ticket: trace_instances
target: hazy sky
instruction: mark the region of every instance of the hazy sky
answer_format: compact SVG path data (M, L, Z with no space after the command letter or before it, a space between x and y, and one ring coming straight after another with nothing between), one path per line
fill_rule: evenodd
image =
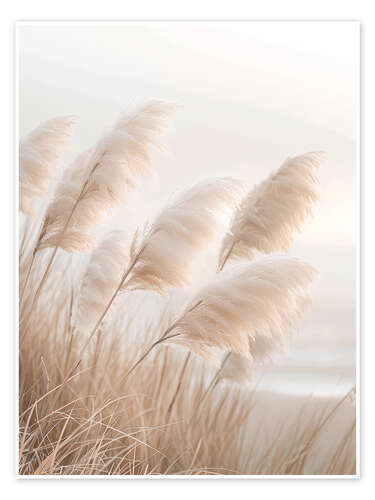
M172 131L168 134L169 154L155 158L160 181L142 203L145 213L159 206L176 190L190 185L202 178L219 175L231 175L258 182L279 166L286 157L314 150L326 150L328 158L321 170L321 201L315 212L315 218L307 223L291 249L291 254L305 259L319 269L321 276L314 293L313 308L286 364L302 365L312 373L314 369L335 370L333 377L353 375L355 327L356 162L359 44L359 24L347 22L212 22L149 23L25 24L19 27L19 110L21 135L41 121L56 115L73 113L81 116L74 143L74 152L93 143L128 107L150 98L163 98L183 105L176 114Z

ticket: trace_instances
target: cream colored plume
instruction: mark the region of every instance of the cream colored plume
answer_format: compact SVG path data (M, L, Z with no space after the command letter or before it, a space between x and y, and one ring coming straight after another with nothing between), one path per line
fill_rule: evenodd
M136 186L140 178L150 176L152 172L149 155L150 145L158 146L157 138L166 125L166 120L175 106L165 102L152 101L130 115L123 117L109 134L100 141L96 147L81 155L67 171L46 214L46 221L39 248L59 246L68 252L85 251L93 246L93 239L91 235L91 229L100 222L117 207L126 201L128 192Z
M219 274L214 282L201 291L186 312L164 339L163 343L177 344L185 347L205 358L215 361L214 350L229 351L245 356L250 360L255 360L283 347L295 323L303 314L308 297L308 290L316 273L312 267L296 259L281 256L265 257L255 263L239 265L228 271Z
M84 331L88 332L92 330L111 299L120 283L121 277L129 263L129 240L123 231L113 231L93 252L82 282L78 301L76 325L79 331Z
M77 117L73 116L64 116L50 119L33 130L24 138L20 141L19 154L19 198L20 210L26 214L33 215L32 203L36 197L43 198L47 193L51 180L54 178L59 161L66 148L68 147L71 138L72 126L77 122Z
M233 218L231 229L223 240L219 262L219 269L221 269L228 258L244 258L250 260L254 257L256 251L267 253L288 249L294 232L300 230L301 224L310 213L314 202L318 199L316 172L322 156L321 152L313 152L288 159L279 169L251 191L244 199L240 208Z
M229 178L222 178L205 181L184 192L175 202L161 212L150 228L141 244L141 248L134 268L125 285L129 289L150 289L164 295L168 286L182 287L191 283L193 272L196 266L196 261L202 251L206 250L218 237L219 232L225 222L229 221L234 209L238 207L243 194L243 186L240 181Z

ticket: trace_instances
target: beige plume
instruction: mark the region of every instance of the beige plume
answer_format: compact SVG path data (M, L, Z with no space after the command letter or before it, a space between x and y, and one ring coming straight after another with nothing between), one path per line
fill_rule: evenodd
M206 250L218 237L219 231L230 218L233 212L238 206L243 194L243 186L240 181L229 178L206 180L186 191L173 203L161 212L153 223L141 245L141 249L131 274L125 284L127 289L150 289L164 295L168 286L182 287L191 283L193 272L196 266L196 261L202 251Z
M281 250L285 251L289 248L294 232L300 230L301 224L310 213L314 202L318 199L317 186L318 182L316 174L322 156L321 152L312 152L286 160L280 168L252 190L244 199L232 222L231 229L223 240L219 261L219 270L223 267L228 258L244 258L250 260L254 257L256 251L263 253L269 253Z
M215 360L214 350L229 351L242 355L251 360L265 356L284 345L294 324L303 314L308 297L308 289L316 273L312 267L296 259L281 256L265 257L255 263L239 265L232 269L217 276L216 280L200 292L186 314L176 323L162 342L184 346L205 358Z
M98 143L96 147L79 156L68 170L56 192L55 198L47 209L45 224L39 244L39 248L58 246L68 252L85 251L93 246L94 242L90 231L118 206L126 202L128 192L136 186L140 178L152 175L152 169L149 155L150 145L158 146L157 137L164 130L167 118L176 106L171 104L157 101L152 101L135 112L120 119L112 131Z
M115 292L118 286L120 278L129 263L129 239L123 231L115 231L110 233L108 237L94 250L83 279L78 300L76 325L79 331L90 331L96 324L106 306Z
M33 215L33 202L36 197L43 198L47 192L51 181L54 177L56 172L56 168L63 153L70 143L72 128L77 121L77 116L64 116L51 119L38 126L20 141L19 156L19 198L20 210L26 214Z

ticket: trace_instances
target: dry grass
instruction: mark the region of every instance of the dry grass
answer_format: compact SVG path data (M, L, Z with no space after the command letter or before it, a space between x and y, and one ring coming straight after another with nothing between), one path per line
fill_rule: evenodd
M212 373L198 358L187 366L180 390L170 414L168 408L176 389L184 355L170 347L161 348L125 380L123 376L141 346L135 343L124 353L120 351L125 334L121 330L109 343L105 339L105 331L101 331L96 343L91 346L85 361L68 381L64 383L69 353L72 360L77 356L80 344L67 329L63 338L57 339L50 330L35 329L33 336L27 337L20 348L20 474L355 474L355 433L354 408L352 412L352 422L336 427L329 421L324 424L329 432L330 450L321 450L314 440L322 432L319 428L331 411L332 404L306 403L306 407L299 410L291 405L288 419L282 416L272 425L261 425L260 418L252 418L254 406L252 394L238 385L219 385L206 399L203 405L199 404ZM69 304L60 313L69 322Z
M300 202L301 214L292 214L290 196L297 199L299 182L291 189L282 186L280 201L286 203L284 212L272 221L272 239L266 241L266 224L277 207L277 191L273 178L253 195L248 204L232 202L240 193L219 193L215 184L201 207L183 197L159 216L139 246L148 250L138 263L138 252L124 260L125 269L111 267L111 251L106 253L102 268L96 261L94 249L91 269L86 258L68 255L64 250L67 231L80 233L73 212L87 193L85 186L105 197L112 196L110 162L105 178L93 177L89 167L90 182L80 177L83 187L75 185L57 217L60 225L49 248L41 246L50 211L41 208L34 217L22 214L20 239L19 372L19 473L23 475L114 475L321 474L355 474L355 411L349 397L325 403L313 398L301 405L291 402L286 415L277 411L277 401L270 421L268 407L262 405L262 395L234 381L248 378L256 364L281 344L303 309L305 289L310 279L299 281L309 267L301 263L296 267L291 258L265 260L272 265L242 263L235 282L237 289L226 283L229 269L220 274L203 290L196 305L184 315L168 298L171 286L190 285L184 274L183 263L193 252L203 251L202 238L212 240L202 230L208 222L212 230L218 207L208 205L218 199L229 210L239 210L241 221L240 238L225 248L225 256L217 259L221 269L231 257L252 259L254 250L273 251L275 246L286 246L291 236L293 223L298 229L305 213L310 211L311 195L305 203ZM173 345L158 344L156 340L172 330L182 316L189 350L205 355L211 348L235 351L240 340L242 357L233 356L230 362L236 365L219 372L204 359ZM147 132L148 115L134 125L147 147L148 138L154 138L155 126ZM262 245L256 246L246 234L246 228L256 224L264 230ZM127 274L149 292L122 290L122 277ZM154 291L167 292L166 305L153 312L146 301L160 301ZM291 266L288 272L297 284L282 275L283 261ZM304 192L309 190L308 177L316 184L310 171L302 183ZM171 241L183 251L173 263L173 254L179 249L167 247ZM81 308L83 292L89 296L89 308ZM187 291L186 304L195 304L193 291ZM260 219L244 209L248 205L250 211L261 207ZM150 353L134 369L135 363L145 351ZM230 255L239 241L242 245L240 253ZM289 161L288 165L298 169L298 159ZM79 244L78 238L68 250L73 252ZM264 191L269 198L258 205ZM96 317L83 317L94 310ZM116 149L116 165L121 160ZM288 169L288 180L294 176ZM189 249L192 240L197 247Z

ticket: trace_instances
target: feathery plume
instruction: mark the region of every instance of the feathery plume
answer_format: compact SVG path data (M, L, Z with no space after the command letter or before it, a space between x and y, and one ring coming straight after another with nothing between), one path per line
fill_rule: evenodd
M67 219L68 214L72 212L75 205L80 196L81 190L89 174L91 150L87 150L79 154L69 167L65 169L62 179L57 188L54 198L48 206L43 227L37 248L41 249L52 246L52 242L58 242L59 247L71 253L77 251L85 251L91 249L94 245L94 240L89 232L90 224L83 224L90 219L89 213L86 218L82 218L78 221L74 211L69 226L65 231L63 237L61 234Z
M127 289L151 289L165 296L167 286L182 287L191 283L192 275L196 265L196 260L202 251L215 241L224 222L228 220L239 203L243 192L243 184L239 181L231 178L212 179L198 184L185 192L158 216L148 231L131 274L125 285Z
M246 259L251 260L254 256L256 251L263 253L269 253L281 250L286 251L289 247L294 231L300 230L301 223L311 213L312 205L318 198L316 172L322 156L321 152L311 152L306 154L286 160L278 170L257 186L244 198L240 208L233 218L231 229L224 238L219 259L219 270L223 267L228 258Z
M152 101L135 112L120 119L112 131L99 142L96 147L79 156L66 173L61 184L58 188L54 199L48 208L39 248L53 247L57 246L68 252L85 251L93 246L94 241L89 231L121 204L125 202L129 191L135 188L140 178L151 176L152 172L149 154L150 145L159 146L157 136L164 130L166 119L175 107L171 104L157 101Z
M27 136L20 141L19 154L19 195L20 210L27 215L34 215L32 204L36 197L43 198L48 190L51 181L54 177L60 158L70 142L72 127L77 121L77 116L64 116L51 119L43 123L30 132Z
M79 331L91 331L94 327L102 314L105 307L115 292L122 274L129 262L129 245L128 239L123 231L116 230L111 232L107 238L95 249L92 255L83 278L78 301L76 326Z
M163 343L181 345L206 358L215 361L215 349L234 352L242 355L251 360L259 358L284 345L294 324L303 314L308 295L308 289L316 273L312 267L298 260L282 256L264 258L255 263L240 265L229 271L217 276L216 280L201 291L191 306L164 339Z

